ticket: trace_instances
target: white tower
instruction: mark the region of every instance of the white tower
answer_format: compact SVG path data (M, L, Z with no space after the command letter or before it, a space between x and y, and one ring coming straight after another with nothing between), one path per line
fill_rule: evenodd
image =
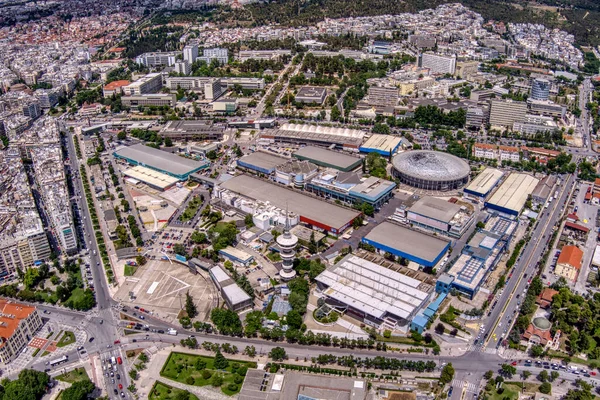
M293 262L295 258L295 249L298 242L298 238L290 232L289 220L287 206L286 208L285 225L283 234L277 237L277 242L281 250L282 266L283 268L280 272L280 276L283 281L288 281L292 279L296 276L296 272L293 268Z

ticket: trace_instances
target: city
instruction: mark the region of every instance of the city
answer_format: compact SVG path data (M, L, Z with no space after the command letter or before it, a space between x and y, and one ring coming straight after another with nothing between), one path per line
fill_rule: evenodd
M275 3L170 1L165 3L112 1L72 4L0 2L0 272L0 399L54 399L301 400L374 399L590 400L600 395L600 136L600 42L537 20L491 19L461 3L437 4L408 12L351 14L296 23L282 19L265 21Z

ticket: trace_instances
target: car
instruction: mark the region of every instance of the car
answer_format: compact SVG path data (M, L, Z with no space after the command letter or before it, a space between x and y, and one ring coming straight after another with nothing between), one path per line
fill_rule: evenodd
M164 334L166 332L163 330L158 330L157 332L160 334Z
M114 384L115 384L115 379L113 379L115 378L111 379L111 383Z
M137 339L133 339L132 342L135 343L137 342Z
M78 346L77 349L79 351L83 349L85 347L81 346Z
M139 318L143 320L146 318L142 315L140 315Z
M89 341L90 343L94 341L94 337L90 337Z
M123 399L125 396L126 395L122 392L120 392L120 395Z
M118 384L118 388L120 389L124 389L123 388L122 384Z
M512 366L517 366L518 362L516 361L514 361L510 364L512 364Z
M119 394L117 393L119 393L117 389L114 389L114 394L117 395Z
M115 340L114 342L115 346L116 344L120 344L121 343L120 340Z
M141 308L138 306L134 306L135 309L139 310Z
M120 380L120 374L117 373L116 376L117 380Z

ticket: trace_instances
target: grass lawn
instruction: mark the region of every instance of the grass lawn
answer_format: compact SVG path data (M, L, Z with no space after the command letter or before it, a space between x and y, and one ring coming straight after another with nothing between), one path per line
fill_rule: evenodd
M215 371L213 364L214 358L184 353L172 352L161 370L161 376L186 384L193 379L193 385L200 386L205 386L211 384L212 374L219 373L223 379L223 383L220 387L224 394L231 395L238 393L241 388L243 381L236 384L234 379L239 375L235 373L236 369L235 366L251 368L256 368L256 363L252 362L233 360L229 360L229 365L224 371ZM202 376L205 371L196 367L197 361L201 361L205 363L205 370L209 371L211 376L206 378ZM231 391L228 386L235 383L236 389Z
M191 199L183 213L180 215L179 220L183 222L186 222L190 220L195 216L203 202L200 196L199 195Z
M502 388L505 390L501 393L497 393L497 391L494 387L494 390L490 392L485 392L488 397L488 400L513 400L518 399L521 388L515 385L509 384L503 384Z
M279 253L272 251L267 254L267 257L270 261L275 262L281 261L281 257Z
M46 350L46 351L43 352L41 356L41 357L48 356L46 355L50 354L50 352Z
M41 349L37 348L32 354L32 357L34 357L38 354Z
M84 368L80 367L82 368L77 368L64 374L57 376L56 379L62 381L70 383L73 383L79 381L89 380L89 378Z
M77 288L72 291L71 295L67 301L74 301L72 302L77 303L79 302L84 298L85 294L83 289L81 288Z
M137 269L137 267L128 265L125 265L124 268L124 275L127 276L133 276Z
M74 333L71 331L65 331L63 335L57 344L57 347L63 347L70 344L75 342L76 341Z
M149 400L164 400L175 399L180 392L183 392L183 390L176 388L171 387L157 380L154 385L150 392L149 396ZM189 400L198 400L198 397L190 393Z

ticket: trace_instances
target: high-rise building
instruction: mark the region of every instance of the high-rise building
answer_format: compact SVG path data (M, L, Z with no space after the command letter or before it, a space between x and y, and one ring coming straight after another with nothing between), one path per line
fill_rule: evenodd
M540 78L536 78L532 80L531 93L531 99L536 100L548 100L551 84L547 79Z
M36 101L25 104L22 109L24 115L32 119L35 119L41 115L41 110L40 103Z
M198 46L195 44L189 44L191 45L186 45L183 50L183 60L188 62L191 66L196 60L198 56Z
M298 243L298 238L290 232L289 215L286 208L286 214L285 225L283 234L277 237L277 243L281 250L280 255L282 259L282 269L280 272L280 276L283 281L288 281L292 279L296 276L296 272L293 268L293 264L295 257L295 249Z
M187 61L179 61L174 64L173 69L174 67L174 72L181 74L188 75L191 73L191 65L192 64Z
M507 100L494 100L491 101L490 116L490 125L495 126L508 127L512 128L514 123L524 121L526 116L527 108L527 103L523 102Z
M371 105L382 106L396 106L399 96L399 92L398 88L394 87L383 87L371 86L368 90L368 95L369 101L367 102Z
M176 62L177 56L181 53L173 52L153 52L149 53L145 53L137 56L135 60L137 64L141 64L145 66L150 68L166 66L172 66Z
M203 56L198 58L200 60L210 64L212 60L216 60L222 64L228 64L228 50L225 48L214 48L210 49L203 49Z
M146 94L157 93L162 87L162 73L150 73L135 81L126 86L123 87L123 91L124 95L129 96L137 96Z
M424 68L429 68L432 74L454 74L456 67L456 56L444 56L433 54L427 53L423 53L420 57L420 66Z
M204 93L205 99L210 100L215 100L219 98L224 92L222 83L220 78L213 78L204 84Z
M4 277L13 274L19 269L23 271L41 261L49 259L51 255L51 251L47 237L41 226L38 231L24 233L22 236L8 238L0 242L0 276Z

